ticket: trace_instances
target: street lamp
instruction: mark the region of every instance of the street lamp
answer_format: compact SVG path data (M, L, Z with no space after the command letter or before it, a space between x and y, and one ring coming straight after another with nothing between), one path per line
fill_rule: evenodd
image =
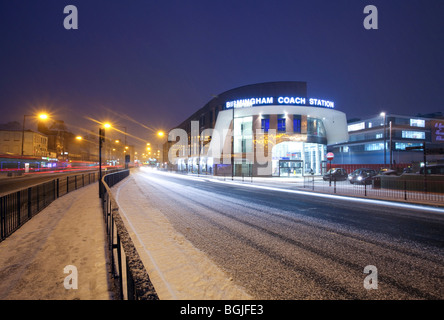
M102 144L104 143L105 139L105 128L111 128L111 126L109 123L105 123L104 125L103 123L103 128L99 128L99 197L102 198L103 194L102 174Z
M26 117L35 117L35 115L24 115L23 119L22 134L22 141L21 152L21 156L25 155L24 154L24 139L25 125L25 121ZM38 118L42 120L46 120L49 118L48 114L44 113L41 113L37 115Z
M381 112L380 115L384 120L383 119L384 131L383 135L384 143L384 166L386 166L386 114L385 112Z

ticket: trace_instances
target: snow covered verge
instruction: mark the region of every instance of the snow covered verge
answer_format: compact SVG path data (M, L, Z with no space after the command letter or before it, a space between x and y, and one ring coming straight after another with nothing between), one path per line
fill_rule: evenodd
M108 271L104 222L98 195L98 182L69 193L53 202L9 237L0 243L0 300L108 300L114 297ZM77 289L65 289L65 278L74 274L69 272L65 273L65 266L73 266L77 269L78 283Z
M234 284L227 274L222 270L204 253L196 248L181 234L177 232L162 212L150 203L148 192L144 192L137 184L137 172L134 172L126 179L113 187L113 192L119 207L119 211L137 250L145 266L156 291L161 300L244 300L253 299L244 289Z

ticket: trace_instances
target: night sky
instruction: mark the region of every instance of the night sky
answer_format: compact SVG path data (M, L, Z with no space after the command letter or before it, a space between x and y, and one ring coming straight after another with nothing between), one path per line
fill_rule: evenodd
M444 111L444 0L406 1L396 0L374 1L343 0L321 1L208 0L204 1L100 0L67 1L57 0L0 0L0 93L1 123L15 120L21 123L23 115L45 109L58 119L64 120L72 132L81 133L80 128L96 131L97 125L93 120L111 122L127 127L128 132L139 139L128 139L135 144L151 139L152 130L171 128L183 121L217 94L236 87L260 82L293 80L307 82L308 95L334 101L336 109L344 112L351 118L378 114L382 111L408 115ZM66 30L63 26L65 5L74 5L78 8L79 30ZM363 27L364 7L370 4L378 8L378 30L367 30Z

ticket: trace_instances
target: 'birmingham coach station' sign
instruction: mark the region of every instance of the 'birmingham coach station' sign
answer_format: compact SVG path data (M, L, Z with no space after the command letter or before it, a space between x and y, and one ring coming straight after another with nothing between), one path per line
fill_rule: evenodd
M257 106L264 105L271 105L275 104L280 105L297 105L310 106L323 107L327 108L334 109L334 102L331 101L314 98L279 96L281 97L267 97L251 98L234 100L226 102L226 109L235 108L240 108Z

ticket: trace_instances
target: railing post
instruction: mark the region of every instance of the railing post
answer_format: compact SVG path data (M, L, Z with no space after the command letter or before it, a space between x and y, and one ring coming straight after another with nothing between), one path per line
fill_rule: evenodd
M2 240L6 238L5 221L5 208L6 206L4 204L5 197L0 197L0 239Z
M40 192L39 188L39 185L35 186L37 191L36 192L36 196L37 200L36 198L37 212L41 211L40 210L40 206L39 201L40 203L40 197L39 192L40 194L39 190Z
M408 181L404 180L404 200L407 200L407 182Z
M31 218L32 216L32 187L28 187L28 218Z
M122 265L122 257L121 250L120 237L117 232L117 242L116 246L117 248L118 264L119 282L120 292L120 296L122 300L123 298L123 284Z
M19 191L17 191L17 226L20 226L21 218L21 192Z

